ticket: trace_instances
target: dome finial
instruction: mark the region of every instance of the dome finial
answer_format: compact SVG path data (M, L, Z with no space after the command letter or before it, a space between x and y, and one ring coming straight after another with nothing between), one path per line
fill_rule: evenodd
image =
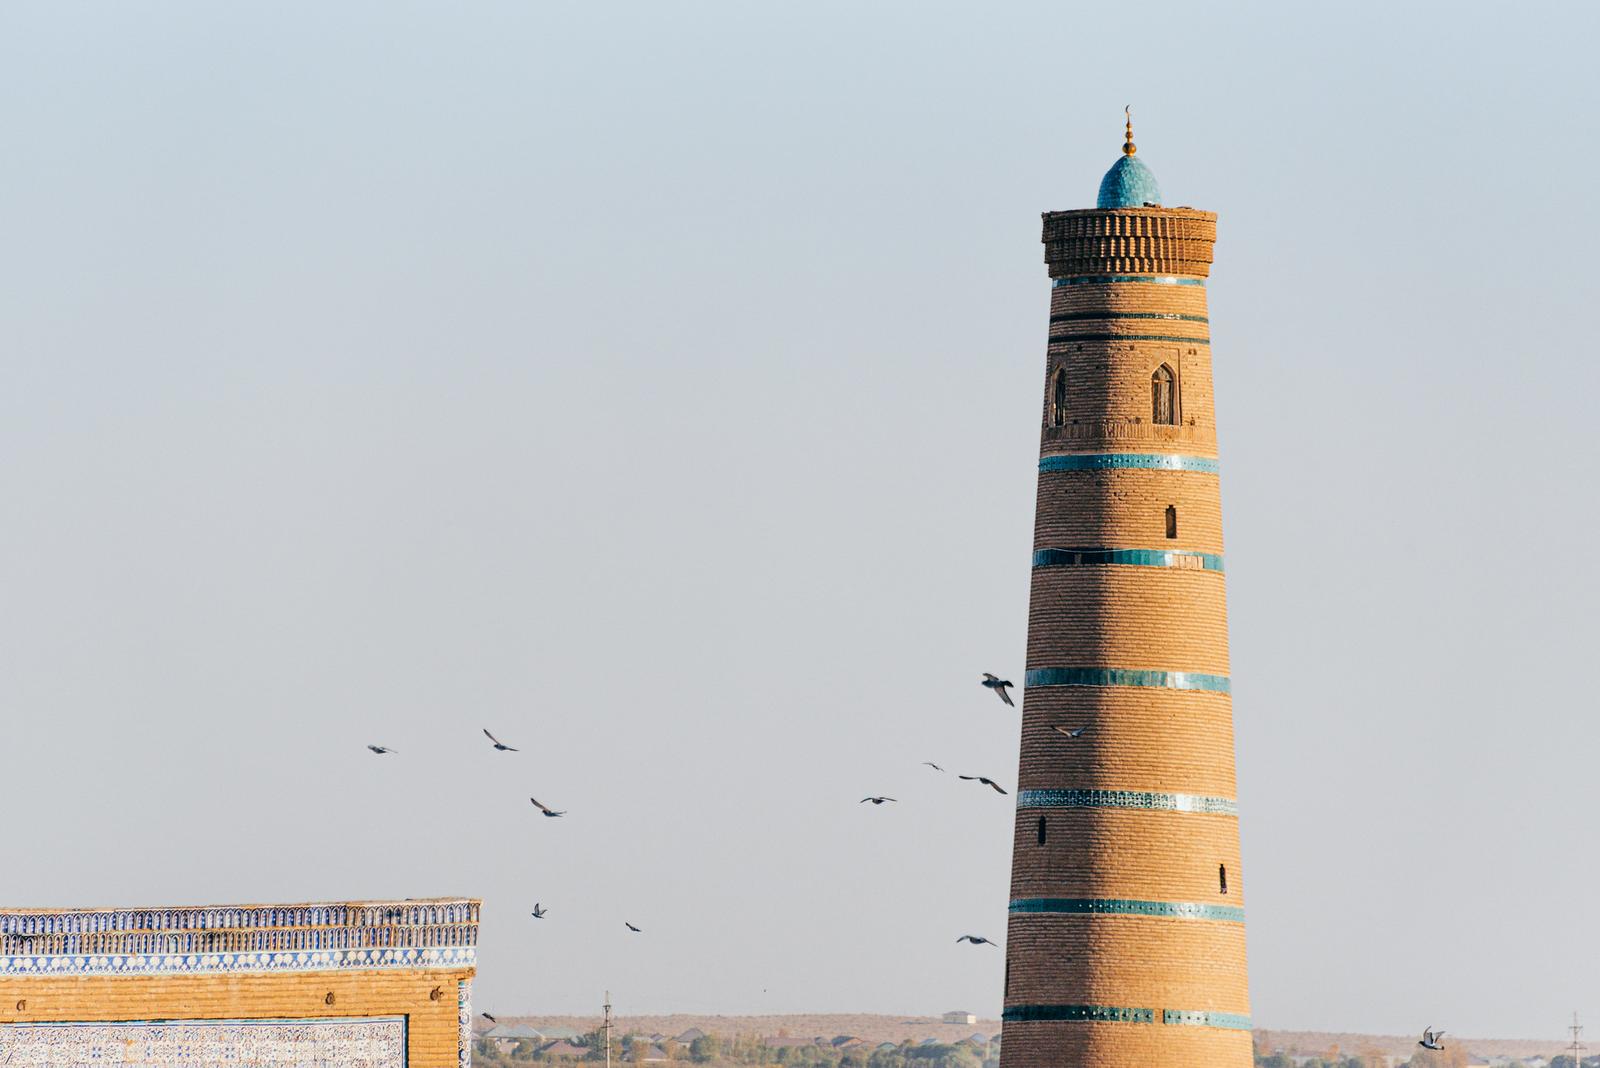
M1126 156L1133 156L1137 150L1136 146L1133 141L1131 118L1131 105L1125 105L1126 124L1125 133L1125 142L1123 148L1123 154Z

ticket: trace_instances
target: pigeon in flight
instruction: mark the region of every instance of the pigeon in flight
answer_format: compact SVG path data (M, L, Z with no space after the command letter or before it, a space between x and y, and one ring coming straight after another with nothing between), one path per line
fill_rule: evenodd
M1430 1026L1424 1033L1418 1044L1428 1050L1439 1051L1444 1049L1439 1040L1444 1036L1444 1031L1434 1031Z
M1004 795L1008 792L992 780L983 776L960 775L957 777L963 780L976 781L990 787L1000 794Z
M939 765L935 763L927 761L922 762L922 764L942 773L945 770Z
M553 810L535 799L530 797L530 801L534 806L538 807L544 816L552 818L561 817L565 815L565 810L559 811Z
M959 937L957 940L958 944L962 942L968 942L974 945L980 945L984 944L997 945L986 937L967 934Z
M540 903L536 902L531 914L534 919L541 919L547 914L548 910L542 907Z
M1014 684L1007 680L1003 680L993 674L985 672L982 685L996 692L1006 705L1014 707L1014 703L1007 690Z
M873 803L876 807L886 802L895 802L897 799L885 796L871 796L862 799L860 803Z
M497 1018L487 1012L483 1012L479 1014L485 1019L493 1023L498 1023Z
M1057 725L1052 727L1053 730L1069 738L1076 739L1082 737L1089 727L1086 725L1075 729L1071 729Z
M641 933L641 929L629 922L625 921L625 927L632 932L637 933Z
M397 753L395 750L382 746L368 744L367 748L376 754L381 755Z
M484 728L483 732L493 744L496 751L505 751L518 752L518 749L509 746L501 742L488 730Z

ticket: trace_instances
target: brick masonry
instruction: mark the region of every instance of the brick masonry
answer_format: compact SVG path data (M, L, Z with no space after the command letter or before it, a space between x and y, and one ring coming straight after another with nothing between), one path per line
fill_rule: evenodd
M1206 292L1216 215L1187 208L1144 207L1048 213L1042 230L1052 287L1046 359L1027 662L1035 681L1023 698L1019 796L1014 843L1001 1068L1247 1067L1252 1062L1230 692L1223 546ZM1152 378L1165 365L1174 379L1172 411L1160 422ZM1174 794L1211 799L1206 810L1161 802ZM1075 740L1056 727L1089 729Z
M465 1068L470 1062L470 986L474 975L479 901L452 899L307 905L123 910L0 910L0 1055L16 1055L22 1065L52 1030L25 1025L121 1022L149 1025L162 1021L284 1021L287 1033L294 1021L403 1019L405 1060L393 1068ZM365 1064L352 1044L349 1064Z

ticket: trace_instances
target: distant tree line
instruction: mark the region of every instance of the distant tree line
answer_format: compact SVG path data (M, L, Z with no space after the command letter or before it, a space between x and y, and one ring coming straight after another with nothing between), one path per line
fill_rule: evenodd
M785 1068L997 1068L999 1047L991 1044L989 1060L983 1059L983 1050L968 1044L918 1044L907 1041L891 1049L861 1046L846 1049L809 1043L769 1046L761 1036L745 1035L734 1036L702 1035L686 1046L669 1040L657 1042L633 1032L613 1036L612 1059L616 1065L639 1064L648 1056L665 1056L671 1064L719 1066L781 1066ZM550 1044L533 1039L498 1040L479 1038L474 1042L474 1068L510 1068L532 1064L570 1064L605 1060L605 1043L602 1031L596 1030L570 1041L577 1050L561 1055L547 1049Z

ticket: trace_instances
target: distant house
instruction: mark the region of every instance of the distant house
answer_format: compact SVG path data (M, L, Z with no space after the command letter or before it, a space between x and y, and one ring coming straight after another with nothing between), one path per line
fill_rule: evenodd
M680 1034L674 1037L673 1041L686 1046L690 1044L695 1040L699 1038L707 1037L706 1033L698 1028L689 1028Z
M547 1058L581 1058L587 1055L587 1049L576 1045L564 1039L560 1039L549 1042L538 1051Z
M851 1049L860 1047L866 1044L864 1040L854 1036L845 1035L841 1035L833 1038L829 1044L836 1049Z
M944 1044L939 1038L931 1037L921 1041L918 1045L922 1047L936 1046Z
M942 1014L942 1022L948 1024L970 1025L978 1022L975 1014L965 1011L952 1011Z
M967 1037L969 1038L966 1040L976 1045L988 1045L990 1041L990 1037L982 1033L975 1033Z
M519 1040L527 1040L536 1044L546 1042L548 1037L531 1025L521 1024L506 1024L500 1023L484 1032L481 1037L493 1041L497 1048L504 1049Z
M885 1041L880 1043L876 1047L876 1051L887 1052L896 1050L900 1047L894 1042Z

